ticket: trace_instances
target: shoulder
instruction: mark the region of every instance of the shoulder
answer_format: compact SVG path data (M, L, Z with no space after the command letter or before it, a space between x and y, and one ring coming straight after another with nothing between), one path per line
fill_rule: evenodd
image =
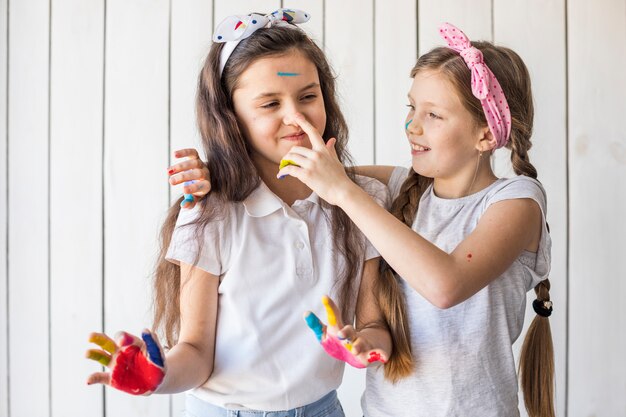
M374 178L369 177L360 175L355 175L355 183L361 187L365 191L373 198L377 201L378 204L386 208L388 208L390 204L390 194L388 188L381 182Z
M399 166L397 166L393 170L388 183L388 187L390 194L392 200L398 197L401 188L408 176L411 171L411 169Z
M538 180L525 176L516 176L516 177L505 179L500 179L487 194L486 199L487 206L504 200L527 199L534 200L539 206L544 214L547 208L547 197L545 189Z
M203 234L219 234L232 223L236 221L239 203L225 202L210 195L199 202L191 209L181 209L176 222L176 228L197 230L198 227L202 227Z

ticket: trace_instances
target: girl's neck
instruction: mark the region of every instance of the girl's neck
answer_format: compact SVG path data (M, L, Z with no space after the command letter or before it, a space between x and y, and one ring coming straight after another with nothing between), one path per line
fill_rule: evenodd
M279 165L267 162L260 162L255 161L254 163L260 176L262 181L267 185L269 189L288 205L291 206L297 200L303 200L310 196L312 192L312 190L295 177L287 176L281 179L277 179L276 176L279 170Z
M489 155L483 155L477 169L475 164L465 169L456 176L448 178L435 178L433 184L433 188L436 195L441 198L448 199L452 199L461 198L476 193L492 184L498 179L493 172L491 168Z

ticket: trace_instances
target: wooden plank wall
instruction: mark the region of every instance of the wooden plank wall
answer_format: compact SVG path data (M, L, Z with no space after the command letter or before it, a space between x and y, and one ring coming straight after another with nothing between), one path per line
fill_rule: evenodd
M626 108L626 82L621 74L626 65L626 2L620 0L583 1L579 0L347 0L0 0L0 416L181 416L183 396L132 397L83 383L96 366L82 358L90 330L138 332L151 323L150 278L157 249L157 235L168 204L180 194L180 189L169 190L165 174L174 149L200 145L195 126L194 99L197 78L215 24L228 14L273 10L281 6L306 9L314 18L302 27L325 49L338 75L341 102L351 128L350 149L358 164L411 164L403 130L409 70L418 55L441 43L436 27L444 20L457 24L473 39L490 40L517 50L529 67L533 83L536 115L531 158L549 195L548 217L553 237L552 292L556 310L551 320L556 352L558 416L626 416L626 360L626 318L623 252L626 242L624 177L626 173L626 134L618 123ZM361 373L348 369L340 393L348 417L360 415L359 398L365 384ZM507 151L498 151L492 163L500 175L512 174ZM528 309L526 326L533 316Z

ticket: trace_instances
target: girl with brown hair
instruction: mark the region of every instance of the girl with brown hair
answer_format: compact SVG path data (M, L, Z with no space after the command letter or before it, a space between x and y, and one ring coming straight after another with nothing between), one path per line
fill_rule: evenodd
M172 207L162 230L162 249L155 276L155 328L164 330L169 350L165 355L149 330L140 339L123 332L115 341L102 334L93 334L91 340L104 349L89 351L88 356L110 367L112 372L91 374L88 383L103 383L133 394L170 393L193 389L187 399L187 412L193 415L234 415L241 409L249 416L284 410L284 415L317 416L343 416L335 391L340 384L344 362L333 359L318 346L300 315L327 294L339 302L340 310L328 301L328 308L338 321L325 327L307 317L322 343L350 335L352 349L342 353L341 358L360 367L381 367L391 381L411 373L412 359L398 280L379 280L379 256L340 208L329 206L297 178L276 179L281 159L293 146L310 147L312 130L320 141L333 145L340 165L350 161L346 151L347 127L336 101L334 77L321 49L293 23L302 23L310 17L304 12L284 8L269 15L254 14L227 18L216 30L213 43L199 78L197 100L198 124L211 175L212 194L193 209L180 212L180 200ZM348 178L383 205L387 190L377 181L349 174ZM295 122L295 114L303 114L311 124L307 133Z

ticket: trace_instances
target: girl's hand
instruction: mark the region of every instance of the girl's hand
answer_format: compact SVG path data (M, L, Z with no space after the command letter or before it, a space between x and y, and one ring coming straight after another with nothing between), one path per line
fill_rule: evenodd
M171 185L176 185L184 182L184 189L185 198L181 203L181 207L189 209L193 208L197 202L209 193L211 189L210 178L210 174L206 166L200 159L196 149L191 148L174 151L174 158L187 158L186 160L177 163L168 168L168 173L170 176L169 181Z
M348 177L345 172L345 168L339 160L335 151L334 146L336 139L332 137L326 144L314 126L309 123L302 114L296 114L293 119L295 124L299 125L308 136L312 146L311 149L295 145L282 159L292 161L297 165L290 164L279 170L277 177L280 178L286 175L290 175L297 178L318 194L322 198L330 204L337 205L350 187L356 186Z
M388 360L389 354L381 349L377 349L365 338L360 336L351 325L343 326L339 310L335 304L328 296L323 296L322 301L326 309L328 318L328 326L324 325L315 314L309 311L305 313L304 318L308 325L314 332L317 338L326 352L331 356L339 360L346 362L356 368L365 368L371 363L379 361L384 363Z
M108 385L125 392L135 395L148 395L155 391L162 381L165 374L165 367L163 350L157 340L149 330L145 329L142 333L142 340L126 332L121 332L116 335L117 343L106 335L102 333L91 333L89 341L98 345L104 350L93 349L87 350L86 357L96 361L109 368L111 372L97 372L90 375L87 381L88 385L98 383Z

